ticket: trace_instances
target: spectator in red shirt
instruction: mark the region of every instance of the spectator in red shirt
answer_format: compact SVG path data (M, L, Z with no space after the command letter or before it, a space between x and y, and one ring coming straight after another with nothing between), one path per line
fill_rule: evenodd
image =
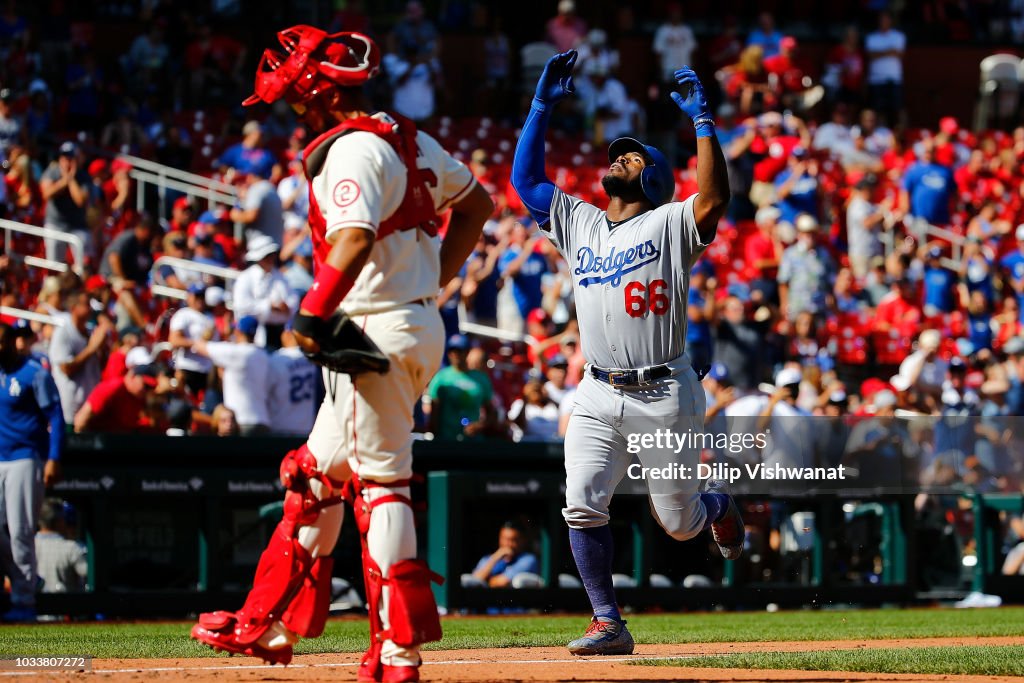
M144 415L148 395L158 387L159 370L154 364L134 367L122 378L117 378L104 381L95 387L84 404L75 415L74 426L76 432L96 432L127 433L135 431L146 422Z
M110 354L102 375L102 380L119 379L123 378L129 368L128 357L131 351L140 345L142 330L134 326L127 326L118 330L118 344Z
M822 80L828 92L828 101L836 101L858 106L860 102L863 85L865 63L858 28L850 25L845 31L842 42L831 49L826 59L825 72Z
M775 206L767 206L758 210L755 219L758 231L746 239L744 246L744 254L752 289L759 289L765 292L767 298L772 301L777 301L777 274L783 248L775 231L781 212Z
M919 304L915 284L908 278L902 277L893 282L892 289L888 295L882 299L877 308L874 327L876 331L885 332L895 327L903 332L907 336L914 336L923 318L923 314Z
M564 52L574 48L581 42L587 31L587 24L575 12L575 2L571 0L561 0L558 4L558 14L546 22L546 40L556 47L557 52Z
M784 117L777 112L767 112L759 117L757 131L749 140L749 152L755 159L750 199L758 207L773 203L775 194L774 181L776 177L787 165L790 156L796 148L809 149L811 140L805 124L795 116ZM784 123L793 127L792 133L784 129Z
M175 200L172 207L172 216L167 231L170 232L187 232L194 219L195 212L188 196L182 196Z

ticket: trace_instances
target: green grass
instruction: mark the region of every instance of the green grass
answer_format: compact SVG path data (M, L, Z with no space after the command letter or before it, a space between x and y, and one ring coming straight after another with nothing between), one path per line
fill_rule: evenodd
M954 610L950 609L814 611L634 615L629 618L630 629L639 644L654 644L749 641L869 639L931 637L1009 636L1024 633L1024 608L1003 608L996 610ZM213 653L188 639L189 623L121 623L24 625L0 627L0 656L58 654L86 654L106 658L167 658L205 656ZM455 617L444 620L445 640L429 645L429 649L465 649L493 647L559 646L580 635L587 624L584 616L560 616L533 617L504 616L499 618ZM322 638L302 642L296 652L359 652L367 646L366 620L339 620L330 622Z
M751 669L767 669L888 673L909 673L939 675L1024 676L1024 646L953 646L941 647L846 650L827 650L808 652L745 653L725 655L637 661L631 663L637 665Z

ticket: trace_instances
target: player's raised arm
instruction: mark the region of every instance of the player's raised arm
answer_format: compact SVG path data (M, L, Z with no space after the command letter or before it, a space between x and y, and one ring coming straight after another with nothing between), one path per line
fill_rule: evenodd
M697 143L697 180L699 193L694 202L694 213L701 241L706 244L714 239L718 221L724 215L730 196L726 161L715 132L714 125L700 80L690 67L685 66L675 72L674 76L682 92L671 92L670 96L680 109L692 119L696 131Z
M547 122L551 111L557 102L575 91L572 72L578 56L575 49L553 56L547 63L538 83L534 98L515 150L511 176L512 185L538 225L543 226L547 224L555 186L546 176L544 147Z

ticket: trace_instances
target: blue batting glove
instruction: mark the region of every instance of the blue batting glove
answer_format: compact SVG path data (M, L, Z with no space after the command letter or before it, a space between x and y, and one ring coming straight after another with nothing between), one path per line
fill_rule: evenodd
M578 57L577 51L572 50L556 55L549 59L538 82L534 99L543 105L556 103L566 96L575 92L572 73Z
M670 96L680 109L692 119L697 133L697 137L711 137L714 133L714 126L713 117L711 116L702 84L692 68L685 66L674 73L674 78L685 94L675 91L671 92Z

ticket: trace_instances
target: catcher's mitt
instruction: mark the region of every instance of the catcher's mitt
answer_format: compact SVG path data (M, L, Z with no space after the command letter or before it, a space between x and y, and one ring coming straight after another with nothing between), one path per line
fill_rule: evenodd
M314 316L299 314L295 319L293 327L295 331L317 342L320 348L318 352L304 354L313 362L332 371L354 376L366 372L386 373L389 369L390 361L367 335L343 312L339 311L326 320Z

